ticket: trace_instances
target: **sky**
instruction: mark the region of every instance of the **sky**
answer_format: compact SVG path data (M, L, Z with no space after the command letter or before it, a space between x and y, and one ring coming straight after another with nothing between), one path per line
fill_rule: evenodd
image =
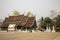
M13 15L13 11L16 10L20 12L21 14L25 13L26 14L28 12L30 12L34 14L35 16L36 14L36 19L38 19L42 17L45 17L51 15L51 11L50 13L51 10L58 11L60 11L60 0L0 0L0 18L3 19L6 17L10 16L8 15Z

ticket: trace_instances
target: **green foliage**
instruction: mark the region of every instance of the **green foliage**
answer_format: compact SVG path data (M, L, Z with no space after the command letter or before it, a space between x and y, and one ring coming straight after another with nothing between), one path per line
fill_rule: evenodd
M45 30L41 27L53 27L54 24L53 20L48 17L42 18L44 17L41 17L39 27L38 29L41 30Z
M44 20L44 24L48 27L51 26L49 27L53 26L53 22L52 19L51 19L48 17L47 16Z
M56 15L58 16L54 18L56 19L53 20L55 20L55 24L56 26L60 26L60 15Z
M60 15L57 15L57 18L56 16L54 20L56 20L54 22L56 27L56 31L59 31L60 29Z
M29 32L32 32L32 29L30 27Z
M48 17L45 17L45 20L42 16L41 18L39 22L40 22L39 27L40 30L41 26L52 27L54 26L56 30L56 31L60 31L60 15L56 15L58 16L52 19Z
M42 16L40 20L39 18L39 25L38 29L41 30L41 26L45 25L44 24L44 18Z
M60 15L57 15L57 21L60 21Z

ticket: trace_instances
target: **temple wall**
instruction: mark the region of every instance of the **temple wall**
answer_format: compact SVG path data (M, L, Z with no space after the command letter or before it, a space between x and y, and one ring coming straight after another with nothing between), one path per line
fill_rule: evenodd
M0 30L1 32L1 27Z

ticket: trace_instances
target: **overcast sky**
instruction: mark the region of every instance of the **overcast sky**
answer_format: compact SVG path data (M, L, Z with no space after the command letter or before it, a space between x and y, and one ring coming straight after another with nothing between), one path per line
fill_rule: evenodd
M21 13L25 13L23 12L27 13L29 11L34 14L36 14L36 18L39 19L41 17L45 17L50 15L51 13L50 12L51 10L60 11L60 0L0 0L0 18L4 19L4 18L8 16L8 14L9 12L9 15L13 15L12 11L13 12L15 10L19 11Z

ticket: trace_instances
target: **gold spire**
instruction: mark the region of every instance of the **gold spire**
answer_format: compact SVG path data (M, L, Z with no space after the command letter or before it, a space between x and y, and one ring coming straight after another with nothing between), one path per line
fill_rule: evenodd
M19 14L19 12L15 10L13 13L15 14L12 16L18 16Z

